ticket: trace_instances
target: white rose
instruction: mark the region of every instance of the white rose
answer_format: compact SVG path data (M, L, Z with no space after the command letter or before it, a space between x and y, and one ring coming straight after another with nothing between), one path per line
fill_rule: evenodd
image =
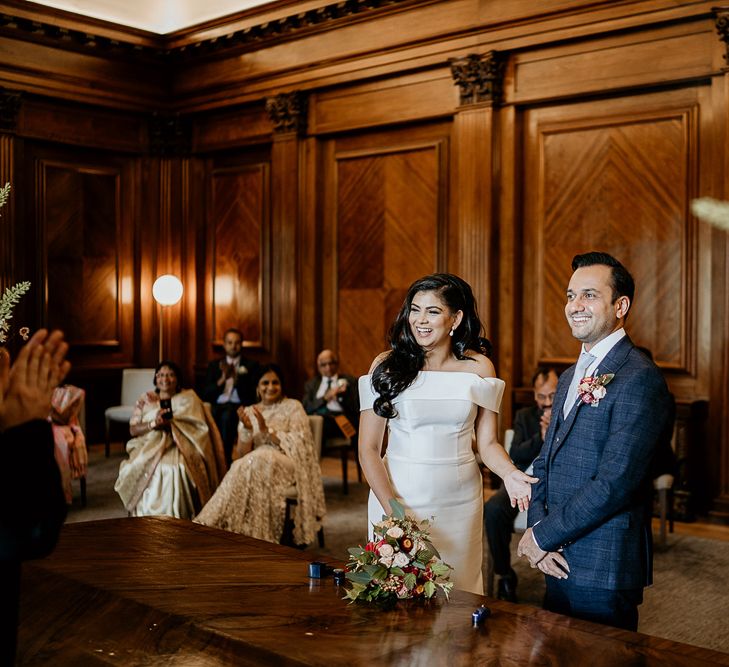
M603 386L599 386L594 389L592 393L595 399L600 400L606 396L606 388Z
M399 527L398 526L394 526L388 530L386 534L390 537L397 539L398 539L404 535L404 531Z
M383 565L388 568L392 566L393 561L393 557L383 557L379 559L379 563Z
M337 382L337 386L340 388L344 388L348 387L348 381L344 378L339 378Z
M403 567L409 564L409 559L407 555L403 552L399 552L394 555L393 561L394 565L398 567Z
M378 552L381 557L393 557L394 550L392 546L386 543L379 547Z
M237 373L240 375L246 374L248 373L248 369L245 366L241 365L237 367Z

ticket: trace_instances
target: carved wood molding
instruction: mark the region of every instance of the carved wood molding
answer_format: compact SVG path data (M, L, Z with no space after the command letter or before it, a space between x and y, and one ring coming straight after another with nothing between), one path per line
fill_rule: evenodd
M11 91L0 86L0 131L9 132L13 132L17 126L17 119L21 104L22 96L20 92Z
M307 125L307 112L308 100L307 95L299 91L295 91L288 93L282 93L266 99L266 110L273 125L274 133L279 134L288 134L292 133L301 134L305 133Z
M151 154L163 157L173 157L189 155L191 151L192 124L189 118L176 113L172 114L157 112L151 116L149 128L149 145Z
M496 106L501 103L503 95L503 77L507 56L503 52L491 51L484 54L470 54L462 58L450 59L452 77L460 90L460 105L468 105L482 103L489 103Z
M723 57L726 64L725 69L729 67L729 6L713 7L712 12L714 16L715 24L718 35L725 46L725 52Z
M167 45L176 35L161 36L156 40L161 46L151 46L95 34L86 31L61 27L50 22L34 20L4 12L0 14L0 29L32 41L37 41L67 49L91 50L112 55L135 56L165 60L185 60L211 54L226 54L233 50L260 48L262 43L289 37L296 37L323 29L328 30L335 23L389 11L402 5L413 5L423 0L345 0L244 28L230 33L171 48Z

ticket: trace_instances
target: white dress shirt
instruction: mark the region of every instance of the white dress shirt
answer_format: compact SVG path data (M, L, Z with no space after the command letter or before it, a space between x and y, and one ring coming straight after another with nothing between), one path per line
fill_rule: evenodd
M317 391L316 398L323 398L329 388L336 387L339 380L338 375L334 375L330 377L322 376L322 381ZM331 412L343 412L343 411L341 406L336 397L326 403L327 409ZM332 383L328 383L330 379Z
M226 363L230 365L231 364L235 366L235 372L233 376L226 379L223 391L217 400L218 405L230 402L237 403L241 402L235 387L235 383L237 378L240 365L240 356L233 358L226 355Z

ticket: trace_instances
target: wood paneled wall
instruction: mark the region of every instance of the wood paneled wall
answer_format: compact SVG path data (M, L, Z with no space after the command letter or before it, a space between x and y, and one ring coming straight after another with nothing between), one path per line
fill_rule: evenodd
M35 284L22 316L65 328L73 340L74 381L95 390L89 423L99 426L99 408L114 401L120 367L156 363L161 314L165 317L164 354L179 359L192 379L218 350L223 331L231 325L243 329L250 356L280 361L288 369L290 393L296 396L321 347L338 347L345 371L365 373L412 279L437 269L460 273L474 287L499 374L513 388L526 385L537 362L567 366L578 351L563 318L564 296L573 254L599 248L619 256L637 278L636 299L626 326L637 343L651 348L679 401L708 400L705 436L690 444L695 508L729 520L729 237L690 216L690 199L706 195L729 199L729 84L724 13L708 2L657 0L623 2L452 0L332 4L319 0L296 6L279 3L162 37L6 0L0 41L0 179L13 180L15 197L3 214L2 285L26 278ZM183 302L160 313L151 298L151 283L162 272L178 273L186 286ZM507 391L501 426L510 424L513 394Z

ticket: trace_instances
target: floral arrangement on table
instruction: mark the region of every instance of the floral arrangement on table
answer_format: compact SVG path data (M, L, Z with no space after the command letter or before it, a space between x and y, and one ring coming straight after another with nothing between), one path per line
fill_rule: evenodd
M419 598L424 599L432 598L440 588L447 598L454 584L447 579L452 567L440 561L440 555L430 540L428 520L418 522L413 518L405 515L404 509L400 503L394 499L390 501L392 513L373 525L374 539L363 546L349 548L350 559L347 565L346 577L351 583L345 598L352 602L359 601L386 603L393 603L399 599Z
M0 345L7 342L10 329L9 320L12 319L12 311L14 307L18 302L21 296L27 292L31 285L29 281L24 281L12 286L7 287L0 298ZM9 198L11 186L8 181L0 190L0 209L6 204ZM19 334L24 340L28 340L29 330L26 326L19 329Z
M601 399L605 397L607 393L605 386L614 378L614 374L610 373L592 377L590 376L583 378L578 385L578 389L579 397L582 402L590 405L593 407L597 407Z

